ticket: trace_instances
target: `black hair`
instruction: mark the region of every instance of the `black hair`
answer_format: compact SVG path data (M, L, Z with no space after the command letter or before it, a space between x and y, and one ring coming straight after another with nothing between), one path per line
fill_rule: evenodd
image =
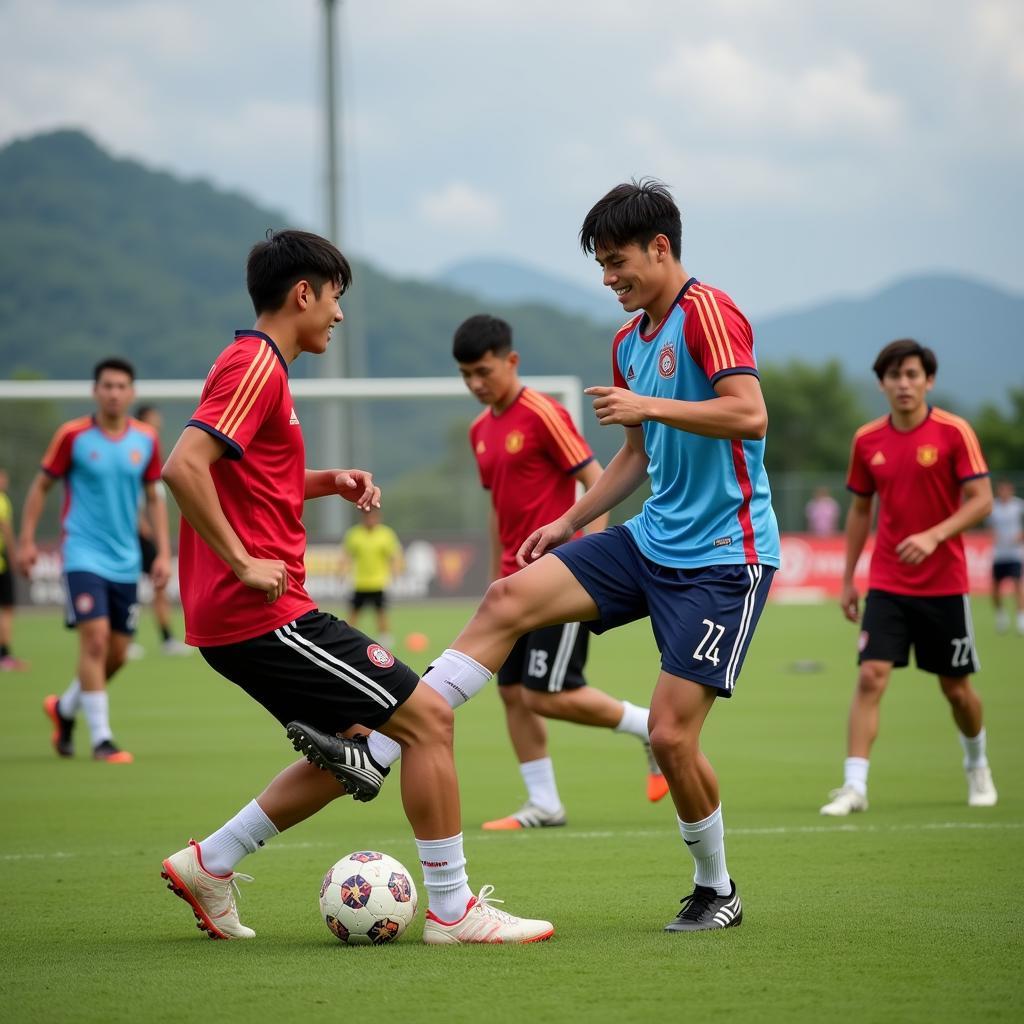
M128 361L120 357L115 357L111 356L102 360L95 365L93 372L94 383L98 383L101 375L105 370L114 370L128 374L133 383L136 377L134 366Z
M247 288L256 313L273 312L281 308L290 289L301 280L308 280L318 298L326 283L338 284L343 292L350 286L352 279L351 267L344 255L328 240L311 232L290 229L277 232L268 231L266 239L252 246L247 261Z
M887 344L879 353L873 365L873 370L880 382L891 367L900 367L905 359L916 356L920 359L922 366L927 377L934 377L938 367L938 361L934 351L912 339L898 339Z
M140 404L135 411L135 418L142 420L147 414L158 411L157 406L150 404Z
M677 261L681 259L681 243L682 229L680 212L666 186L655 178L643 178L618 185L595 204L585 218L580 231L580 244L586 254L594 254L598 248L608 249L636 242L644 248L659 234L665 235L669 241L672 253Z
M452 355L457 362L465 364L473 363L483 358L490 352L502 357L507 355L512 349L512 330L510 325L502 319L486 314L478 314L467 319L456 330L453 339Z

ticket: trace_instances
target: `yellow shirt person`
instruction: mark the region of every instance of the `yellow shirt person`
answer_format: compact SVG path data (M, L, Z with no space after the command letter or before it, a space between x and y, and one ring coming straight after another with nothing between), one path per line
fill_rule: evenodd
M393 573L402 570L402 549L398 537L390 527L381 523L379 510L373 509L363 515L363 521L350 528L344 536L343 543L346 564L350 569L354 588L349 619L350 624L354 626L362 608L370 604L376 609L378 641L387 647L392 643L387 616L386 588L390 585Z

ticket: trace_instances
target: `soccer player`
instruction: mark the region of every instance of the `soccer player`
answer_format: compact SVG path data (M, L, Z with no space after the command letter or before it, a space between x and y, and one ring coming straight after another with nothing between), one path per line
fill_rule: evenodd
M490 492L491 580L519 571L516 555L524 540L536 529L563 514L575 501L577 480L587 489L600 477L601 467L565 409L550 397L523 387L518 375L519 355L513 348L511 325L495 316L479 315L468 318L455 332L452 352L466 385L479 402L489 407L471 424L470 439L483 487ZM485 830L511 830L567 824L548 750L545 717L611 729L639 737L648 756L648 797L654 802L667 795L668 786L650 750L647 722L649 711L587 686L584 672L590 631L576 622L537 629L520 638L498 673L498 689L505 708L507 727L527 791L527 803L512 815L484 823ZM590 524L589 533L606 528L606 514Z
M343 550L347 564L351 569L354 587L350 605L349 624L356 627L363 607L372 606L376 613L377 634L384 647L393 644L387 609L387 590L393 574L400 572L402 567L402 548L398 537L392 528L382 523L379 510L372 507L363 513L362 520L349 528L343 539Z
M27 664L13 655L12 647L14 604L14 583L11 565L15 555L16 548L13 524L13 509L7 493L9 485L9 477L6 469L0 468L0 671L20 671L28 668Z
M57 479L65 481L62 554L67 600L67 625L77 629L79 642L77 674L61 697L49 695L43 706L54 727L52 742L59 757L73 756L73 726L80 707L88 723L94 759L116 764L130 763L134 756L115 745L109 721L108 682L124 664L137 619L137 583L141 566L136 529L140 499L144 491L147 511L155 528L158 553L152 568L153 579L165 583L170 570L166 507L156 485L161 471L158 438L152 429L127 415L134 396L134 366L122 358L107 358L94 368L95 414L66 422L55 434L26 497L18 549L19 568L28 576L38 556L34 535L49 491Z
M467 884L452 741L452 714L447 702L381 645L331 615L319 612L304 589L306 537L301 518L305 499L342 495L362 511L379 507L379 493L367 471L306 469L303 436L289 390L289 367L301 353L323 354L342 315L338 300L352 280L348 261L329 241L306 232L281 231L252 247L247 264L247 286L257 315L254 329L240 331L210 369L198 406L167 461L164 477L183 514L178 560L187 639L216 671L235 683L285 725L295 746L309 754L279 773L256 799L200 843L193 842L162 862L171 889L190 904L202 928L217 938L251 938L255 932L240 923L233 895L234 868L241 858L348 792L362 801L375 797L383 778L365 755L366 740L337 737L358 722L383 730L403 747L401 786L405 811L414 831L429 899L424 941L431 944L532 942L552 935L550 922L516 918L493 906L487 885L475 897Z
M759 384L750 325L726 293L691 278L681 263L681 216L665 185L649 179L615 186L585 217L580 236L584 251L595 254L608 286L631 317L615 336L612 347L613 386L588 387L599 423L624 427L625 443L587 493L560 517L530 534L517 553L522 570L492 583L473 619L424 676L457 706L478 692L524 634L549 625L580 621L596 633L648 616L662 661L649 712L650 742L670 787L682 838L695 865L694 887L666 931L694 931L736 926L742 921L741 900L726 866L723 822L716 775L700 748L701 727L718 697L731 697L779 559L779 537L763 462L767 415ZM652 492L640 513L625 524L573 540L575 534L614 507L649 479ZM392 759L386 739L372 734L369 748L376 761Z
M998 798L987 761L981 702L969 675L978 668L968 597L968 580L961 532L982 521L993 506L987 466L975 433L965 420L928 405L927 394L933 388L938 363L933 351L910 339L901 339L884 346L872 366L892 412L861 427L854 436L847 485L854 496L846 519L846 559L840 605L849 622L859 621L859 595L854 583L854 570L871 530L873 497L878 495L879 519L858 646L859 675L850 710L844 781L821 809L822 815L841 816L868 810L867 785L870 752L878 732L880 704L894 667L906 667L913 644L918 669L935 674L959 730L971 806L993 806Z
M990 525L993 531L992 574L992 596L998 632L1006 632L1009 627L1009 616L1002 606L1002 590L1006 581L1010 581L1010 599L1018 633L1024 635L1024 548L1024 500L1014 494L1014 485L1008 480L1001 480L997 486L996 496L990 516Z
M155 541L156 531L143 506L140 510L138 526L138 537L142 562L142 572L150 576L153 584L152 608L160 638L160 649L164 655L181 656L191 654L193 650L173 635L171 611L167 591L168 579L158 583L152 579L151 570L158 553ZM136 411L136 418L151 427L158 437L162 426L162 415L159 409L151 405L140 405ZM163 484L157 482L156 486L162 495ZM145 654L140 647L137 653ZM131 648L139 648L134 643Z

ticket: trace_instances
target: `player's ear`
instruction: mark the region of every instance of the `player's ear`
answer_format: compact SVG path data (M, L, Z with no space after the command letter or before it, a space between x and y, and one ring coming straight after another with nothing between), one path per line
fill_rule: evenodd
M293 286L291 294L296 306L301 310L305 310L309 305L313 298L312 288L309 282L305 280L300 280Z
M514 369L518 368L520 357L518 352L514 350L509 352L508 361L509 365Z

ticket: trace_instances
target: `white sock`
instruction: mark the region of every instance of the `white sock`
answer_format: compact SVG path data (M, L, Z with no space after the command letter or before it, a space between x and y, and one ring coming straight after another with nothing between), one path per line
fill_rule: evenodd
M428 894L429 910L445 923L452 923L461 919L466 912L468 902L472 897L465 868L466 862L463 850L463 836L461 832L451 838L435 840L416 840L417 847L424 876L424 884Z
M844 785L852 788L860 795L866 797L869 766L869 760L865 758L849 757L844 760Z
M80 703L85 715L90 733L93 748L105 741L112 739L112 732L109 724L108 707L108 696L106 690L100 691L82 691L80 697Z
M623 701L623 717L613 731L631 734L649 742L648 718L650 709L634 705L627 701Z
M720 804L711 815L700 821L693 823L687 823L677 818L681 835L695 863L694 884L712 888L720 895L728 895L731 891L731 883L725 860L724 843L724 828Z
M81 701L81 685L79 679L75 676L59 700L58 705L59 714L66 719L74 719L77 715Z
M278 831L254 798L231 819L199 844L203 867L211 874L223 876L230 874L241 859L264 845L266 841L277 835Z
M454 710L474 696L489 680L492 673L469 656L451 649L446 649L428 668L421 680L441 694ZM383 767L388 767L400 758L401 752L400 744L376 732L371 732L367 741L371 756Z
M529 802L547 812L554 813L562 807L557 787L551 757L520 763L520 771L527 790Z
M961 733L959 737L964 751L964 766L965 770L988 766L986 751L986 732L984 726L975 738L968 737Z

